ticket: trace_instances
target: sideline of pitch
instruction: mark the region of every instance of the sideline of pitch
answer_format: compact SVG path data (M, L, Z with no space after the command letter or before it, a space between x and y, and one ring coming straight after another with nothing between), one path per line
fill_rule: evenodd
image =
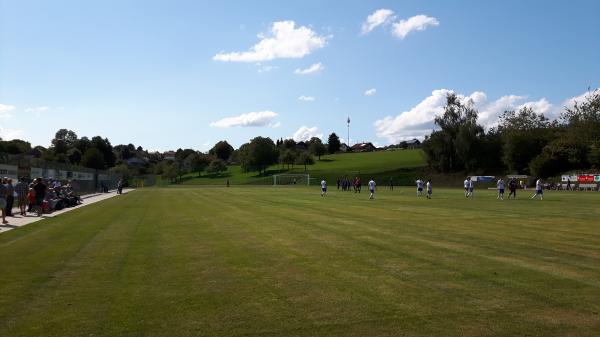
M91 204L117 196L116 190L105 193L100 193L81 196L83 203L74 207L68 207L61 210L55 211L49 214L43 214L40 218L34 213L29 213L25 216L13 213L15 215L6 217L8 224L0 224L0 234L15 228L24 226L43 219L54 217L66 212ZM133 191L135 189L123 189L123 194Z

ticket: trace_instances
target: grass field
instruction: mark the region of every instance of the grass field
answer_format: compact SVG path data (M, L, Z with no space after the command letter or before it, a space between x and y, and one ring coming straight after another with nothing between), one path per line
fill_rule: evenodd
M600 330L600 193L548 192L544 201L524 199L497 201L493 191L477 191L475 200L465 200L460 190L434 189L434 200L417 199L412 188L397 188L393 193L381 188L375 201L367 201L367 195L333 191L322 199L317 188L217 187L182 187L137 191L4 233L0 237L0 336L479 336L599 336Z
M395 151L384 151L364 153L347 153L322 156L320 161L315 159L315 164L307 166L307 171L304 171L304 166L297 165L289 170L285 167L283 173L307 173L316 179L313 183L318 184L323 177L332 182L345 175L352 176L359 174L365 178L369 175L386 182L391 176L398 182L412 183L415 178L415 169L426 166L425 156L421 150L399 150ZM184 184L189 185L224 185L228 178L231 184L248 184L273 183L272 178L266 178L262 176L258 176L257 172L242 172L239 166L234 165L228 167L228 172L220 176L205 175L199 178L196 174L190 174L185 177ZM273 165L268 170L269 174L280 173L281 165Z

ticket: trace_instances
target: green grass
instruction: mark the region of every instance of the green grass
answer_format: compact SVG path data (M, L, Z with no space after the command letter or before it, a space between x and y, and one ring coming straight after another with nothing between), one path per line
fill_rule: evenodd
M548 192L544 201L526 199L522 191L517 200L496 201L493 191L478 191L475 200L465 200L460 190L434 189L434 200L416 199L413 188L381 189L375 201L367 201L367 195L333 191L322 199L317 188L219 187L186 187L141 190L0 234L0 336L454 336L598 336L600 329L600 193Z
M317 184L323 177L332 183L337 179L345 175L352 177L359 174L365 179L370 176L386 181L391 177L399 183L411 184L415 177L415 170L424 167L426 163L423 152L419 150L399 150L395 151L386 151L363 153L350 153L321 156L321 160L315 160L315 164L307 166L307 171L304 171L304 166L295 165L293 169L286 166L282 169L281 165L274 165L268 169L268 174L285 173L307 173L315 179L312 183ZM272 184L272 178L261 176L256 172L242 172L240 166L229 166L227 173L219 176L209 176L197 177L197 174L190 174L185 177L183 183L187 185L224 185L228 178L231 184L239 185L248 184Z

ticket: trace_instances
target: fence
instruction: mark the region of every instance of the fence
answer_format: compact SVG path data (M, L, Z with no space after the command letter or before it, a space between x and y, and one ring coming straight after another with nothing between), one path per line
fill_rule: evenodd
M119 180L123 177L121 174L108 171L91 169L89 168L62 163L44 161L40 159L27 156L14 156L6 158L0 158L0 176L12 178L14 180L23 177L30 180L39 177L46 179L58 180L64 183L71 181L76 185L80 194L94 193L102 190L103 186L109 189L115 189Z

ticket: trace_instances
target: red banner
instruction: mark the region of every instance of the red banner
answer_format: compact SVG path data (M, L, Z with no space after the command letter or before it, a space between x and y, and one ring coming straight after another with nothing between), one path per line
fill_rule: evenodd
M594 175L578 175L578 182L581 183L594 183Z

